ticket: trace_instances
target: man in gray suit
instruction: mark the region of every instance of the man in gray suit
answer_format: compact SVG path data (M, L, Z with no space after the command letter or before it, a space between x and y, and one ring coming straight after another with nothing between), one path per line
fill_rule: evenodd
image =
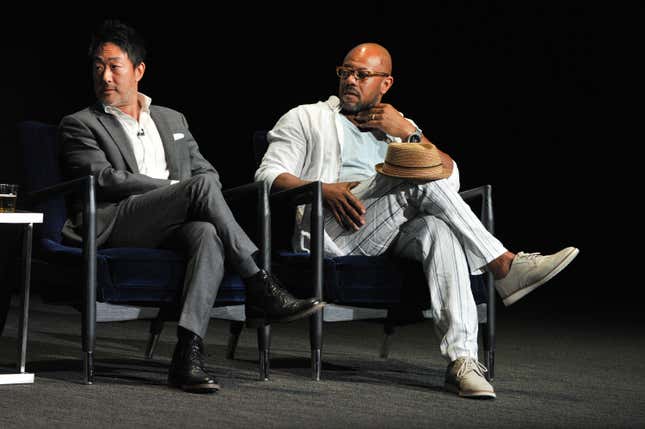
M97 179L97 243L112 247L165 247L177 249L185 254L187 263L177 341L169 371L168 384L187 391L212 392L220 389L215 378L205 370L203 338L207 330L210 314L224 271L224 261L239 273L247 285L246 313L247 325L289 321L310 315L325 304L316 298L298 300L281 288L278 280L257 266L254 257L258 249L237 223L223 198L218 173L202 155L183 115L176 111L151 104L151 99L138 91L138 84L145 72L145 49L143 41L134 29L118 21L105 21L94 34L89 51L93 66L93 80L97 101L95 105L63 118L58 128L65 174L70 178L91 174ZM80 242L82 214L79 206L65 225L63 233L67 240Z

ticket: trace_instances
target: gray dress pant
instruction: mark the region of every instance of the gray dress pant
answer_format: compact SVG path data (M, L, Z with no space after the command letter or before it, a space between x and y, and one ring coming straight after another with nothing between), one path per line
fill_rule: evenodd
M138 247L167 248L177 250L184 254L187 260L179 325L195 333L203 338L207 331L211 310L224 274L225 263L244 278L254 274L259 270L252 256L258 249L238 224L223 197L219 180L215 174L200 174L183 181L142 194L129 197L120 203L114 225L106 244L110 247Z

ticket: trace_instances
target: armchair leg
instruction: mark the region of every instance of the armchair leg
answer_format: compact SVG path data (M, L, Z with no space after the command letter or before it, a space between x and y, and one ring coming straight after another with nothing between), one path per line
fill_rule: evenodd
M160 332L156 333L151 332L146 346L145 356L144 356L146 360L152 360L153 358L154 352L158 343L160 336Z
M165 318L164 310L160 309L158 314L156 318L151 322L150 329L150 333L146 348L145 355L145 359L149 360L153 359L154 352L158 343L162 331L164 326Z
M244 322L232 321L229 327L229 336L227 345L226 358L231 360L235 358L234 357L239 340L244 324Z
M484 341L485 363L488 369L487 373L489 381L493 380L495 372L495 364L496 324L495 316L496 298L496 292L494 286L494 282L492 274L488 273L487 278L488 293L487 314L487 320L484 332Z
M489 380L491 381L494 379L495 371L495 334L492 330L489 335L490 335L489 345L485 350L486 365L488 369Z
M487 377L489 381L493 381L494 377L495 351L493 350L486 350L485 353L485 363L488 369Z
M259 378L261 381L265 381L269 380L270 362L269 355L270 345L270 341L271 325L265 325L258 328L257 331L258 346L259 358Z
M310 337L311 349L312 371L312 379L316 381L320 381L321 377L322 363L321 359L322 351L322 334L323 312L319 311L310 317Z
M321 358L322 352L320 348L311 350L312 370L312 379L315 381L320 381L321 377L322 364L322 360Z
M488 370L486 374L486 378L490 381L494 380L495 370L495 333L493 329L491 329L491 323L484 323L480 325L482 325L484 354L485 364Z
M166 321L178 320L179 316L179 309L174 303L169 305L164 305L160 307L157 315L150 324L149 337L144 354L145 359L149 360L153 359L153 357Z
M93 351L85 351L83 354L83 364L84 380L84 384L89 385L93 384L94 380L94 366Z
M395 331L394 325L386 321L384 325L384 335L383 340L380 351L380 357L384 359L388 359L391 345Z

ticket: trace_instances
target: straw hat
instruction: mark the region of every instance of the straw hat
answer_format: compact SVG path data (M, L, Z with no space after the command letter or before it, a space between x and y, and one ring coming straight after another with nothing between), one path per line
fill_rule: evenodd
M439 151L434 144L416 143L389 143L384 163L380 163L375 166L376 171L381 174L393 177L408 179L431 180L443 179L450 175L452 168L451 164L445 166Z

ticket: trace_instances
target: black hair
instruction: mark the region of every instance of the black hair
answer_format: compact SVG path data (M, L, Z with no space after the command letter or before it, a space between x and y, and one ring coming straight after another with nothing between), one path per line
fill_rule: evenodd
M123 22L113 19L107 19L94 31L89 48L88 56L93 60L101 46L107 43L112 43L116 45L127 54L135 67L145 60L146 52L145 43L143 39L134 28Z

